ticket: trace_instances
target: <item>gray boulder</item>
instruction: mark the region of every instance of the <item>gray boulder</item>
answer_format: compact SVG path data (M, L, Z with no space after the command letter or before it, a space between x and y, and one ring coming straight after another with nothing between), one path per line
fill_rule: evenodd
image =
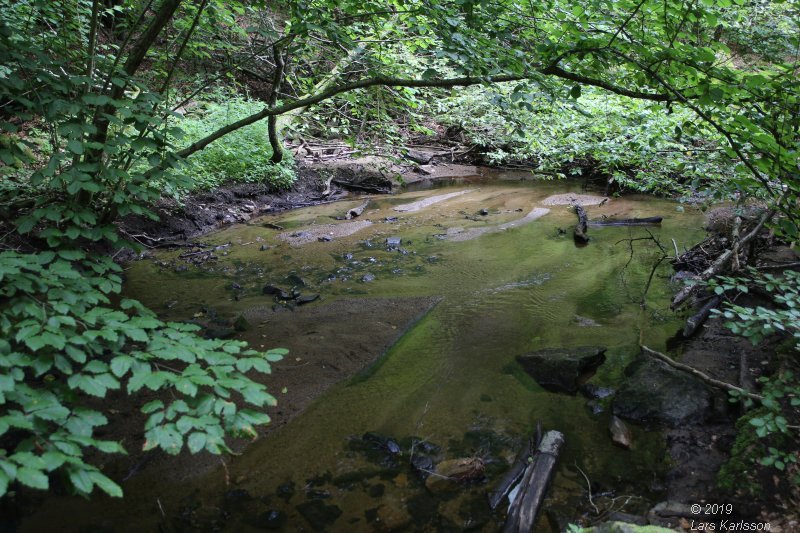
M712 395L706 386L696 378L672 368L664 363L654 359L646 359L633 363L625 373L630 375L615 396L613 403L613 412L617 416L641 423L657 423L673 427L701 423L708 417L712 406Z
M581 380L594 372L605 360L606 347L594 346L585 346L571 349L547 349L518 356L517 360L526 372L544 388L553 392L565 392L574 395L578 390Z

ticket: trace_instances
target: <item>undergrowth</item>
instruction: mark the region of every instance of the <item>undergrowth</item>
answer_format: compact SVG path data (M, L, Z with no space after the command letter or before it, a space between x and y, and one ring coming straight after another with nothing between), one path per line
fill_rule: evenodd
M188 158L181 171L190 177L193 189L211 189L227 183L266 183L276 189L286 189L295 181L291 152L286 151L284 159L280 164L273 164L270 160L272 152L268 139L267 122L264 120L231 133ZM183 143L194 142L215 131L219 128L263 109L263 102L236 95L222 95L194 109L184 118L179 120L178 125L184 134Z

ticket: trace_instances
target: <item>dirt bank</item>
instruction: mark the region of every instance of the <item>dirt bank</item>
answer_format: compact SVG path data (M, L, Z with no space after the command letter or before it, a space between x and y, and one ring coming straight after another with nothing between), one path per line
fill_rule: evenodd
M190 194L179 203L171 199L164 199L153 209L160 219L155 221L139 216L128 216L121 221L120 228L131 240L149 247L169 245L203 235L230 224L246 222L256 216L357 197L364 194L390 194L407 185L444 180L451 180L481 174L476 166L443 162L433 158L425 166L413 162L397 163L389 158L369 157L303 162L297 166L297 179L289 190L277 190L266 184L251 183L226 185L211 191L203 191Z

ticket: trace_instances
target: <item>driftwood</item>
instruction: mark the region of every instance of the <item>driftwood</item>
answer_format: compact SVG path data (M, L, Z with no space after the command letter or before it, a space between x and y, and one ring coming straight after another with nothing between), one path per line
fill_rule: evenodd
M588 230L588 217L583 207L578 204L573 204L578 218L578 222L575 227L574 232L574 240L578 243L584 244L589 242L589 238L586 234Z
M587 222L591 226L639 226L660 225L663 219L662 217L658 216L656 217L622 219L610 219L591 221Z
M325 184L325 188L321 194L322 198L329 196L332 192L332 188L331 186L333 178L332 176L326 180Z
M721 302L721 297L717 296L714 296L694 315L687 320L683 332L683 337L687 338L694 334L697 330L706 320L710 314L711 310L717 307Z
M520 483L520 489L510 508L504 529L504 533L528 533L534 531L534 526L549 485L552 479L559 454L565 442L564 435L557 431L548 431L543 437L532 460L527 467Z
M368 205L369 201L367 201L362 204L352 209L348 210L344 218L348 220L356 218L362 214Z
M488 494L490 509L495 510L500 504L511 492L521 479L530 460L533 452L540 444L542 437L542 424L538 421L535 435L532 440L527 441L517 455L515 460L511 467Z
M738 254L739 249L758 234L766 222L772 218L777 210L773 208L765 213L750 232L736 241L733 247L724 252L707 268L695 278L695 283L687 286L680 290L673 299L670 307L674 310L684 302L705 282L722 271L733 258L734 254Z
M700 371L688 365L674 361L666 355L651 349L641 344L641 349L646 353L662 361L673 368L686 372L698 378L702 381L716 388L734 392L742 396L745 396L751 399L759 401L763 400L762 396L750 392L740 387L715 379Z

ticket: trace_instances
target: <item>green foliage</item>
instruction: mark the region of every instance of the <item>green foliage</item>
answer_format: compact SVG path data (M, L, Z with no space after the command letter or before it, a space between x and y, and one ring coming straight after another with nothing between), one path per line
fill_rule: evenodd
M265 182L277 189L286 189L294 182L293 160L289 155L278 165L271 163L272 150L269 144L266 123L262 121L255 124L242 128L211 144L203 150L189 157L181 171L192 178L191 187L195 189L208 189L230 182ZM182 140L190 143L198 140L228 124L234 122L263 108L264 103L230 94L217 96L214 102L207 103L202 110L193 112L178 123L183 135Z
M49 473L63 471L78 494L89 494L95 486L114 497L122 495L119 487L84 460L85 449L92 448L104 453L125 453L119 443L97 439L93 431L108 422L101 410L81 406L88 397L103 398L112 390L123 390L130 394L145 389L170 392L142 406L142 412L149 415L145 427L145 450L159 448L175 455L186 445L193 454L203 450L217 454L227 450L224 439L225 434L256 437L255 426L269 422L269 417L259 409L275 404L275 398L244 374L250 371L269 373L271 362L279 360L287 351L278 349L263 353L247 349L244 342L203 339L197 336L198 325L162 321L136 301L121 299L118 306L111 304L121 290L120 267L107 259L85 256L83 252L66 250L34 254L0 253L0 402L0 436L16 447L0 452L0 497L14 480L33 488L47 489Z
M762 492L762 487L756 480L754 472L760 459L766 452L766 447L761 442L755 432L755 428L749 421L765 414L766 409L756 409L741 417L736 424L737 434L728 460L720 469L717 475L716 482L718 487L731 492L739 491L749 496L760 496Z
M726 318L725 326L734 333L749 339L755 346L766 338L777 335L792 336L794 340L793 354L800 354L800 273L787 269L779 275L764 273L749 267L746 277L719 276L708 283L715 293L721 295L743 294L755 291L770 298L772 305L752 307L726 302L722 310L714 310L713 314ZM747 432L752 432L759 440L759 452L756 456L761 465L773 467L781 472L798 462L798 441L795 431L790 428L790 420L800 420L800 383L791 371L785 370L775 376L759 378L761 389L761 407L747 418ZM748 399L732 393L732 401L743 400L747 406L753 402ZM795 473L791 481L800 486L800 475L796 474L798 468L791 468ZM743 440L748 438L740 427L740 435ZM733 472L727 472L726 477L733 479Z
M484 88L471 88L439 102L436 116L443 125L463 131L467 142L482 148L492 163L535 162L538 171L556 175L580 175L586 172L601 175L625 188L648 192L689 194L727 179L736 169L734 163L719 149L722 139L707 129L693 125L691 112L680 110L671 112L662 105L605 94L591 87L576 95L574 89L569 91L576 100L560 99L552 91L568 89L559 87L537 89L525 84L504 84L487 99Z
M796 350L800 351L800 272L786 270L780 275L762 273L752 268L748 268L748 278L720 276L709 282L709 287L717 294L723 294L728 291L749 292L749 286L756 287L770 298L774 305L768 308L763 306L749 307L727 302L722 311L714 311L715 315L720 315L727 319L725 326L733 332L749 339L755 346L765 338L774 334L785 334L794 336Z

